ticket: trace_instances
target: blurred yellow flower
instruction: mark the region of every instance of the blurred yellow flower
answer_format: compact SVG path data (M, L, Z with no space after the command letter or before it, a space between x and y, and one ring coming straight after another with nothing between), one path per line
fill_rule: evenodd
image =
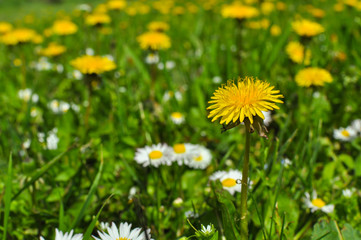
M270 29L271 35L274 36L279 36L281 33L281 29L279 25L272 25L272 27Z
M109 10L108 9L106 4L101 4L97 5L94 9L94 13L105 13Z
M70 35L76 33L78 29L77 25L72 22L68 20L56 20L53 25L51 30L53 31L51 32L57 35Z
M221 13L224 18L235 18L240 19L251 18L259 15L259 13L258 9L251 6L243 5L236 3L234 3L230 5L224 5L222 8Z
M227 85L223 85L217 90L216 90L208 103L212 104L206 109L210 111L208 118L212 118L212 122L213 122L220 118L220 124L227 124L231 123L237 124L243 122L247 117L252 125L255 118L260 117L261 119L265 118L262 112L280 108L274 103L284 103L278 98L283 98L283 95L279 94L279 90L274 90L274 87L268 83L257 79L255 80L251 77L245 77L244 79L239 78L237 82L232 81L228 81Z
M152 21L152 22L147 25L149 26L147 26L150 31L154 31L163 32L168 30L169 28L169 24L165 22L159 21Z
M139 42L141 48L144 49L150 49L155 50L166 49L170 48L171 44L170 38L165 34L163 33L151 31L149 32L144 33L137 37L137 41Z
M108 9L113 10L120 10L125 8L127 4L126 1L122 0L110 0L107 4Z
M276 8L281 11L285 10L287 7L285 3L283 2L277 2L276 4Z
M265 1L266 2L262 2L261 5L261 12L266 15L270 14L275 8L275 6L273 2L269 2Z
M95 56L84 55L75 59L70 62L71 65L82 73L85 74L99 74L105 72L110 71L116 68L116 66L114 62L108 58L107 57Z
M297 20L293 22L292 23L292 27L295 32L299 35L302 36L311 37L319 34L323 32L324 32L324 30L323 26L315 22L305 19L300 19L302 20Z
M326 70L321 68L314 67L310 67L301 70L298 72L295 78L296 81L299 86L303 86L308 87L312 85L317 86L322 86L326 83L329 83L333 81L331 74Z
M309 65L310 63L311 52L308 48L306 51L306 55L304 46L300 43L298 42L292 41L288 43L288 44L286 47L286 52L291 60L296 63L300 64Z
M38 44L42 43L44 39L41 35L37 34L36 33L32 40L33 43Z
M265 18L266 19L264 19L257 21L251 21L247 22L246 26L252 29L266 29L268 28L270 24L269 20Z
M175 15L183 15L185 12L185 8L181 6L177 6L173 8L172 13Z
M20 43L31 42L32 42L37 35L35 31L31 29L25 28L18 28L6 33L0 38L1 42L2 42L7 45L15 45Z
M49 57L56 56L60 55L66 51L66 47L53 42L48 45L49 46L45 48L40 50L39 54L45 56Z
M12 30L12 28L13 28L11 24L7 22L0 22L0 34L3 34L8 32Z
M104 13L95 13L93 14L87 15L85 19L85 23L92 26L97 25L106 24L111 22L111 20L110 16Z

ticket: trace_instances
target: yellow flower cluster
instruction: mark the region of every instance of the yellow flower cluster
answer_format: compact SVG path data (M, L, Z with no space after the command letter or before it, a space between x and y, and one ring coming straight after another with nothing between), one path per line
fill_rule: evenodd
M310 64L311 52L308 48L306 51L306 53L305 54L305 49L303 45L301 43L293 41L290 41L286 47L286 52L291 60L296 63L301 64L308 65Z
M222 8L221 13L224 18L231 18L242 19L251 18L259 15L259 13L258 9L251 6L243 5L236 3L229 5L224 5Z
M293 29L298 35L307 37L311 37L319 34L323 32L324 32L324 30L323 26L315 22L306 19L302 19L300 20L299 20L292 22L292 27Z
M50 31L51 31L51 33L58 35L70 35L76 33L78 29L77 25L72 22L68 20L58 20L54 22L52 27Z
M1 42L2 42L7 45L15 45L20 43L31 42L37 42L35 43L42 42L38 40L42 40L41 36L37 34L34 30L26 28L19 28L10 31L6 33L0 38Z
M295 78L296 81L299 86L303 86L308 87L312 85L317 86L322 86L326 83L329 83L333 81L331 74L326 70L321 68L314 67L310 67L301 70L298 72Z
M45 48L40 50L39 54L49 57L56 56L60 55L66 51L66 47L62 45L60 45L56 43L51 43Z
M160 32L151 31L149 32L144 33L137 37L137 41L138 41L142 49L148 49L155 50L166 49L170 48L171 44L170 38L165 34Z
M114 62L108 58L107 57L95 56L84 55L75 59L70 62L72 66L80 71L81 73L86 74L99 74L105 72L110 71L116 68L116 66Z

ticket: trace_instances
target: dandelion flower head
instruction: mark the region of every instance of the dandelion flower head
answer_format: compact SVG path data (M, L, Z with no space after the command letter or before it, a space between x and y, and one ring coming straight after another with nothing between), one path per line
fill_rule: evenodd
M308 67L310 68L306 68L299 71L296 76L295 79L298 85L301 86L308 87L312 85L317 86L322 86L326 83L330 83L333 80L331 75L327 70L320 68L312 67Z
M111 20L110 16L105 13L93 13L95 14L91 14L86 17L85 22L88 25L92 26L102 24L106 24L111 22Z
M3 34L8 32L12 30L12 28L13 28L11 24L7 22L0 22L0 34Z
M34 30L26 28L17 28L19 29L15 29L6 33L0 38L1 42L2 42L7 45L15 45L20 43L31 42L34 40L37 35L37 34Z
M113 10L120 10L125 8L127 4L126 1L122 0L110 0L107 4L108 9Z
M99 74L108 71L110 71L116 68L115 62L109 59L110 58L99 56L95 56L85 55L80 57L79 57L71 61L71 65L82 73L85 74Z
M223 6L221 12L222 16L225 18L233 18L240 19L251 18L259 15L259 11L255 8L251 6L243 5L236 3L232 4Z
M163 32L169 30L169 24L165 22L159 21L152 21L154 22L150 22L147 27L151 31Z
M66 51L66 47L62 45L60 45L56 43L50 43L47 48L41 49L39 53L44 56L50 57L52 56L56 56L60 55Z
M303 45L302 44L298 42L292 41L286 46L286 52L291 60L296 63L300 64L309 65L310 63L311 51L308 49L307 49L305 54L305 49Z
M236 82L232 81L228 81L227 85L223 85L217 90L216 90L208 103L212 104L206 109L210 111L208 118L211 118L213 122L220 118L220 124L225 124L241 122L248 118L251 124L253 124L254 119L257 115L262 119L266 118L261 112L280 108L274 103L284 103L278 98L283 98L283 95L279 94L280 90L274 90L274 87L268 83L257 79L255 80L250 77L246 77L243 79L239 78Z
M77 25L72 22L68 20L59 20L55 21L52 27L52 33L56 34L57 35L70 35L76 33L78 29Z
M293 29L298 35L307 37L311 37L319 34L323 32L324 32L324 30L323 26L315 22L305 19L300 19L302 20L297 20L293 22L292 23L292 27Z
M152 31L141 34L137 37L137 41L139 42L141 48L146 50L149 49L155 50L166 49L170 48L171 44L170 38L165 34L163 33Z

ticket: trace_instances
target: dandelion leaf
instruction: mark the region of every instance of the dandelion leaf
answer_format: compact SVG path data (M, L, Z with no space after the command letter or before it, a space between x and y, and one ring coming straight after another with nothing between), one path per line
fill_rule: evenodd
M321 221L315 225L314 226L311 238L311 240L341 240L343 239L341 235L340 231L335 221L328 222L326 221Z

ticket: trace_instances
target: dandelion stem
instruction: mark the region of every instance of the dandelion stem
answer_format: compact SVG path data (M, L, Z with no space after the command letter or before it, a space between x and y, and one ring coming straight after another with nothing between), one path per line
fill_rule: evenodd
M250 128L249 124L245 123L246 129L246 138L245 151L243 167L242 175L242 179L241 184L242 182L241 193L241 211L240 209L241 215L241 240L247 240L248 238L248 230L247 209L247 199L248 183L249 163L250 142Z

